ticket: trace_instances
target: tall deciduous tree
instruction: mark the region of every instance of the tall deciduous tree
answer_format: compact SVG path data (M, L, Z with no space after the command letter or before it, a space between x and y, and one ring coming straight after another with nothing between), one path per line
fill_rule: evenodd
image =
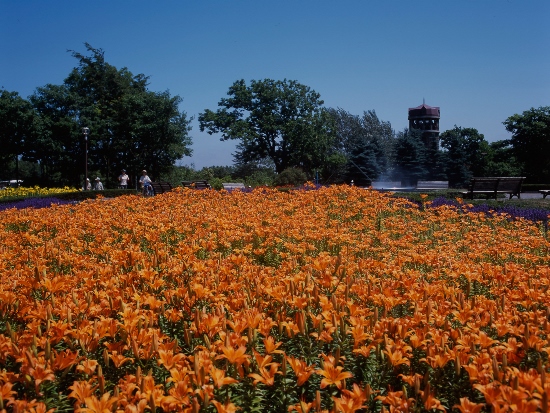
M510 140L516 159L520 162L529 182L546 183L550 183L550 106L544 107L532 108L522 113L521 115L517 114L509 117L504 123L506 130L512 133L512 137Z
M444 132L440 135L440 141L441 147L446 151L447 174L450 186L465 186L472 176L482 176L486 175L488 162L490 157L490 147L483 134L481 134L474 128L464 128L456 126L452 129Z
M22 97L16 92L9 92L3 89L0 93L0 160L3 165L11 164L15 164L15 178L19 180L19 157L25 152L25 148L32 140L35 130L35 113L30 102ZM8 171L1 171L5 173Z
M77 119L76 99L72 96L66 85L55 85L49 84L45 86L37 88L35 92L30 99L40 119L40 130L32 144L28 146L25 156L26 158L39 164L41 173L41 185L67 185L82 184L77 177L84 172L84 144Z
M322 168L328 157L334 137L334 130L332 120L323 105L320 95L308 87L295 81L266 79L260 81L252 80L249 86L242 80L236 81L229 89L227 98L222 98L218 104L221 108L215 112L208 109L199 115L200 129L210 134L221 133L221 140L235 139L240 141L235 158L238 163L254 162L267 158L272 160L278 173L289 167L298 167L309 173L318 168Z
M48 166L50 174L75 184L84 171L85 150L81 127L90 128L88 144L89 173L100 173L113 184L122 167L135 174L144 168L150 169L155 178L171 169L177 159L190 154L189 120L179 108L182 99L178 96L172 96L167 92L154 92L147 90L148 78L142 74L134 75L126 68L118 69L105 61L104 52L86 44L88 55L72 52L79 63L72 71L61 86L49 85L37 89L31 100L42 117L44 129L33 157Z
M515 158L513 150L509 140L502 140L489 143L489 159L486 172L488 176L521 176L521 171L522 169Z

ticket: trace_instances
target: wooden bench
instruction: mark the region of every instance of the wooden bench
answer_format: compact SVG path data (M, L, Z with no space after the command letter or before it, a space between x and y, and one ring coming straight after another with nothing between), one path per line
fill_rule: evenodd
M522 183L525 177L475 177L471 179L467 192L463 192L463 194L466 198L473 199L475 195L486 195L495 199L499 196L497 195L508 194L510 199L515 196L520 197Z
M153 189L153 191L155 195L171 191L172 189L172 185L168 182L163 181L159 182L151 182L151 185Z
M245 189L245 187L244 183L222 183L223 188L226 190L230 191L236 189L241 189L239 190Z
M543 195L543 199L544 199L550 194L550 190L539 190L539 192Z
M445 190L449 188L449 182L447 181L423 181L419 180L417 183L416 190L426 191L431 190Z
M193 189L211 189L211 187L207 180L195 180L191 181L182 181L182 183L183 187Z

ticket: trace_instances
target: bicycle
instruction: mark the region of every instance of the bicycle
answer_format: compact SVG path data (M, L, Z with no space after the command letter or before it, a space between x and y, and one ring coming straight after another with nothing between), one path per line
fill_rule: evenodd
M142 187L142 195L145 196L152 196L154 195L154 191L152 185L149 183L145 183Z

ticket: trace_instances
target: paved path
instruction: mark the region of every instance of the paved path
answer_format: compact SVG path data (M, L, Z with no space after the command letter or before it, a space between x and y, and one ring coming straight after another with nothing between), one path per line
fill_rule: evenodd
M521 195L521 199L543 199L543 197L541 193L537 192L522 192ZM550 198L548 195L545 200L548 200L550 203ZM512 199L516 199L518 198L514 198Z

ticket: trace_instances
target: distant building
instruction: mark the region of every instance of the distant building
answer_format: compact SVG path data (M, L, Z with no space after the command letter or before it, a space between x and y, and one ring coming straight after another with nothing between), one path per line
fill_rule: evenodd
M426 146L437 150L439 146L439 131L440 107L431 107L424 103L417 107L408 109L409 129L415 129L423 131L422 135Z

